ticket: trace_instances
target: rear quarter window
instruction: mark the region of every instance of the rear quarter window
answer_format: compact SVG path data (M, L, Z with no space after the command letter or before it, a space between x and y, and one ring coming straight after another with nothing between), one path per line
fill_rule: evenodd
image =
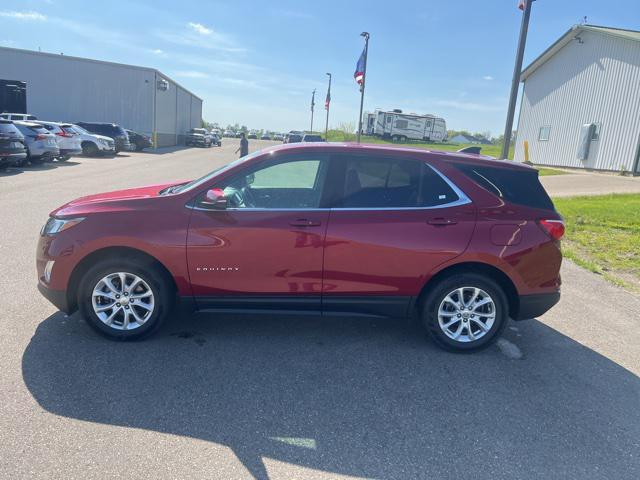
M456 167L480 186L495 195L511 203L527 206L533 208L555 210L553 203L541 184L536 170L518 170L507 168L499 168L487 166L480 166L465 164L457 164Z

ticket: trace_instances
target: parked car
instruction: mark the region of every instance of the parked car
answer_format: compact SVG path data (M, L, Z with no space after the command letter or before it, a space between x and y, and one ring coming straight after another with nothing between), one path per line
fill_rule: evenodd
M0 119L0 170L3 170L10 166L14 166L23 164L27 157L27 150L24 143L24 137L11 120Z
M24 137L25 145L27 148L27 159L18 165L20 166L27 162L34 164L42 163L46 161L51 161L55 158L60 156L60 152L55 135L51 133L38 123L21 121L14 121L14 124Z
M284 136L281 134L275 134L272 139L272 140L277 141L284 141Z
M523 165L461 154L395 148L391 146L342 145L322 143L272 147L252 154L191 182L150 186L88 196L70 202L53 211L42 230L36 253L40 292L67 314L78 309L93 328L108 336L123 339L137 338L155 331L169 316L176 295L205 311L345 314L418 319L439 346L459 352L484 348L498 338L510 319L519 320L541 316L559 300L561 253L559 242L564 232L563 221L539 181L537 170Z
M215 133L211 133L211 139L212 145L222 146L221 145L221 140L218 134Z
M125 130L119 125L114 123L94 122L76 122L75 124L80 126L91 133L106 136L112 138L115 143L115 149L116 153L123 151L128 151L130 148L130 144L128 136Z
M17 113L10 113L4 112L0 114L0 119L4 119L18 121L28 121L37 120L37 117L33 115L29 114Z
M298 133L288 133L285 138L284 143L298 143L302 141L303 135L304 134Z
M110 156L115 155L115 141L110 137L90 133L85 129L78 125L72 125L73 130L78 134L81 142L82 153L86 156L96 156L100 155L105 156Z
M131 149L137 151L142 151L146 148L149 148L153 146L151 139L146 135L127 129L125 129L129 139L131 145Z
M211 137L206 129L202 128L193 128L188 131L185 140L185 146L195 146L210 147L212 143Z
M240 131L239 131L235 133L235 138L241 138L241 137L244 132Z
M322 137L321 135L313 134L305 134L302 138L301 142L323 142L325 141Z
M249 133L247 136L248 139L256 139L258 138L256 133Z
M223 137L233 138L235 137L235 133L233 131L229 130L225 130L223 133Z
M271 140L271 138L269 134L265 133L266 134L261 135L260 139L263 140Z
M55 136L60 152L57 160L65 161L74 156L79 155L83 153L79 134L74 130L72 124L41 121L39 120L34 122L39 124Z

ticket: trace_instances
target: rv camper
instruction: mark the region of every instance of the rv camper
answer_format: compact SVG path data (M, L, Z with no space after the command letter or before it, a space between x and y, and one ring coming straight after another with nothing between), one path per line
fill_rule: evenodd
M374 114L368 113L365 116L366 133L384 138L389 138L395 141L418 140L437 142L441 142L446 140L447 133L445 119L431 115L405 114L400 110L385 111L376 110Z

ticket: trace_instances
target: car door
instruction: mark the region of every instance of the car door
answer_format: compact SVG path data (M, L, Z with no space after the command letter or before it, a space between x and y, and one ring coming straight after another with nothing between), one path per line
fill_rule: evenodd
M228 208L213 211L202 202L205 191L196 200L191 217L187 245L187 257L193 292L199 308L218 310L267 310L320 311L324 236L326 232L329 210L321 207L328 162L326 155L309 153L296 155L284 154L273 156L269 154L226 180L211 186L224 192Z
M469 243L475 223L475 210L467 196L436 170L422 160L389 157L373 155L349 155L334 156L334 169L341 172L333 182L342 185L341 200L332 208L325 243L323 286L323 312L351 312L387 316L405 316L413 298L418 295L428 276L437 266L461 254Z

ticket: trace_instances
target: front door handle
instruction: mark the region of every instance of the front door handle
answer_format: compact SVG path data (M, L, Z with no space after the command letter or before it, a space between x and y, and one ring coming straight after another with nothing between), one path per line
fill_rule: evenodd
M307 219L299 219L291 222L290 223L291 226L300 227L307 227L320 226L321 224L320 222Z
M442 226L453 225L457 224L457 220L448 218L439 217L437 218L429 219L427 222L428 224L438 226Z

